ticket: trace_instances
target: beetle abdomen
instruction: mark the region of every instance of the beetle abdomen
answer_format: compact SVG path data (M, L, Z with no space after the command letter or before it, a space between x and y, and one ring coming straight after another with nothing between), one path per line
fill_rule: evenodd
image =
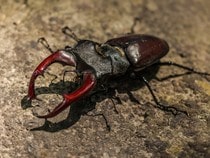
M167 42L159 38L153 36L147 35L130 35L122 37L112 39L107 41L106 43L112 46L116 46L122 48L126 54L127 57L130 62L135 68L140 69L150 65L158 61L159 59L167 54L169 50L169 46L168 46Z

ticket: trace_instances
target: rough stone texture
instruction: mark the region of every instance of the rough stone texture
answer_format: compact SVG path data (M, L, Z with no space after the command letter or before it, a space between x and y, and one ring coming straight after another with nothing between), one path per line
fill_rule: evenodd
M154 108L152 98L145 86L139 86L139 81L126 82L117 95L121 99L121 103L117 103L116 107L119 113L115 114L111 100L104 95L94 99L96 106L96 112L103 112L111 126L111 132L107 131L103 117L90 117L86 115L78 116L78 108L71 108L70 114L75 117L68 116L68 110L50 120L56 124L47 121L43 127L44 121L33 116L31 112L38 112L46 106L51 104L56 105L61 98L46 93L40 96L44 101L35 101L31 104L35 107L24 110L21 105L27 93L27 88L32 70L50 53L36 43L37 38L45 36L54 51L67 45L73 45L75 42L61 33L61 28L67 25L71 27L80 38L86 38L103 42L110 38L115 37L129 32L135 16L141 19L135 28L135 32L156 35L168 41L171 48L169 53L162 61L172 61L192 67L201 71L210 72L209 62L210 58L210 0L179 0L173 1L163 0L159 1L151 0L140 0L122 1L108 0L104 1L92 0L63 1L55 0L49 1L0 0L0 15L0 75L0 105L0 157L92 157L148 157L210 157L210 82L205 78L195 74L169 79L162 82L151 80L150 84L162 102L171 104L177 107L188 111L191 116L180 115L174 116ZM156 75L161 78L172 74L185 72L173 67L161 67ZM41 78L37 81L37 85L47 88L53 77L47 74L45 79ZM53 74L62 74L63 66L56 65L48 71ZM122 89L128 89L139 102L133 101L129 95ZM42 127L37 130L29 130L37 127ZM61 85L56 85L58 89Z

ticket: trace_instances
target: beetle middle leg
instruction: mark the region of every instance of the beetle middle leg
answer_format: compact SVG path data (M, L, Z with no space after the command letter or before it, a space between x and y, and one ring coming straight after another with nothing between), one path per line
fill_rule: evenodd
M102 116L103 120L104 119L106 126L107 130L110 131L111 131L111 126L109 124L107 119L103 113L90 114L86 113L87 116L97 117L98 116Z
M119 114L118 109L117 111L116 102L115 104L114 99L118 101L117 102L121 103L121 101L119 97L116 96L112 98L111 99L114 109L114 112L117 114Z

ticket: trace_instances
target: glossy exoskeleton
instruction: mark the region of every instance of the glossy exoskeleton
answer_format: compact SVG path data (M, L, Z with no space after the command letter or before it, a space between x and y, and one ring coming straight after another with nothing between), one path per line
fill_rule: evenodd
M149 35L138 34L128 35L122 37L111 39L106 42L102 44L89 40L82 40L78 39L74 33L67 27L63 29L63 32L67 34L78 42L74 47L67 47L64 49L54 52L41 62L35 70L32 75L29 85L28 96L29 100L36 99L35 88L35 81L38 76L43 74L46 68L53 63L57 62L75 67L77 74L81 77L83 81L80 87L79 87L74 91L68 94L63 94L63 101L51 112L43 116L36 116L42 118L50 118L55 116L61 112L68 107L72 103L79 100L83 97L87 97L96 86L99 80L103 80L105 78L106 82L109 77L116 76L124 75L128 72L138 72L151 65L158 62L160 59L168 53L169 49L167 42L162 39ZM186 112L184 111L179 111L175 108L170 106L165 106L159 103L157 99L151 89L146 79L143 76L143 80L149 89L152 95L155 102L158 106L160 108L167 111L170 111L175 114L178 112ZM168 63L168 65L174 65L195 73L202 74L206 75L206 73L201 73L187 67L172 63Z

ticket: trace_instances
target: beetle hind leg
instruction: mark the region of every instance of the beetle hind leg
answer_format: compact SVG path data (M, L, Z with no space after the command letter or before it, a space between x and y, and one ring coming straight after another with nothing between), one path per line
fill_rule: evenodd
M174 115L176 116L177 115L181 113L185 114L185 115L189 116L189 115L187 111L181 110L175 107L171 106L167 106L159 102L157 98L154 93L145 77L141 77L143 81L149 90L153 98L157 108L158 108L164 111L170 112Z
M178 68L180 68L184 70L186 70L188 71L182 74L180 74L170 75L160 79L159 78L155 78L159 81L161 81L166 80L170 78L173 78L186 75L193 74L197 74L204 77L208 80L210 80L206 77L209 76L210 76L210 73L205 72L201 72L196 70L193 68L188 67L183 65L172 62L168 61L170 62L160 62L155 64L155 65L164 66L174 66Z

